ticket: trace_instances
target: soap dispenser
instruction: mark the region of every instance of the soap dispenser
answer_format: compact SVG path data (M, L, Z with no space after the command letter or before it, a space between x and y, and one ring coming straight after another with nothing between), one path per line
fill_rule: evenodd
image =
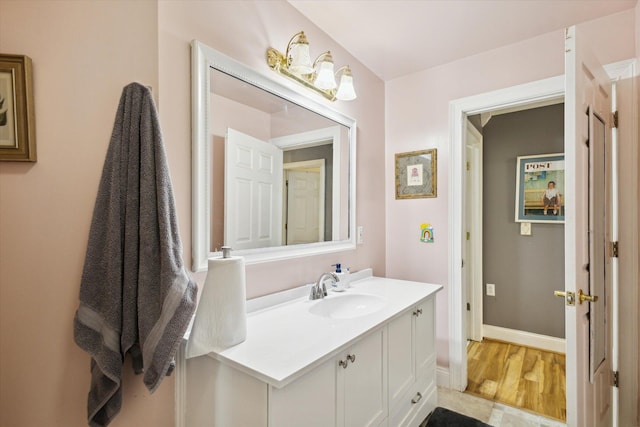
M335 275L339 278L339 282L335 284L334 290L338 291L342 291L347 288L349 287L349 279L348 272L343 271L340 263L339 263L332 265L335 266Z

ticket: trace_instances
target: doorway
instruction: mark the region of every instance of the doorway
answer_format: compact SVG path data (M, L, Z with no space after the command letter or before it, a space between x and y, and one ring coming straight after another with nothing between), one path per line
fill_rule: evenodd
M560 200L564 194L564 170L551 170L548 165L561 167L562 161L548 162L553 152L559 158L564 150L564 101L560 98L543 104L539 103L468 116L466 148L465 217L463 281L467 283L467 338L476 341L486 337L556 352L564 352L564 306L553 296L554 290L564 288L564 222L559 210L549 209L545 216L542 201L547 185L554 186ZM535 171L522 172L527 200L522 201L528 209L522 218L516 218L518 193L521 186L516 177L519 161L529 166L536 166ZM533 162L532 155L539 156L545 161Z
M522 107L536 102L543 103L557 100L564 96L564 78L560 76L490 93L452 101L450 105L450 134L452 138L451 152L449 212L451 212L449 282L463 284L463 271L460 267L463 263L463 247L466 241L466 235L463 235L464 213L463 199L459 196L464 194L464 176L462 172L465 166L465 145L461 142L465 141L466 118L472 115L491 111ZM449 325L451 338L449 342L449 383L451 388L462 391L466 388L467 382L466 331L466 318L461 310L466 307L467 293L465 286L452 286L449 290Z
M316 159L305 161L284 163L283 200L284 221L283 226L283 242L287 245L320 242L325 241L325 159Z
M516 108L501 109L468 116L465 146L464 224L464 255L463 280L467 282L467 338L471 340L468 349L468 392L495 401L532 411L565 421L564 304L554 296L554 290L564 288L564 222L559 210L549 209L546 216L541 200L548 182L557 188L559 199L564 193L564 185L562 162L549 162L550 157L564 152L564 106L562 97L542 103L524 104ZM526 215L517 223L517 195L521 185L516 177L520 160L536 168L523 173L527 194ZM533 162L531 156L540 156L546 160Z

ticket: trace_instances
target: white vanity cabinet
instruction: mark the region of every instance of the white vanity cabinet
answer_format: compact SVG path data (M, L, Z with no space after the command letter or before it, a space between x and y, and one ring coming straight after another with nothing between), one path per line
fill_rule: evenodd
M338 355L292 383L280 389L270 385L269 394L269 425L280 427L314 426L321 427L333 426L342 427L354 426L371 427L379 426L386 417L387 411L386 378L386 360L383 328L369 334Z
M301 427L350 427L354 426L369 427L381 426L386 420L388 411L387 400L386 328L381 328L368 334L340 353L284 387L277 388L209 357L201 357L187 360L188 390L186 422L187 427Z
M184 402L184 407L177 410L184 415L177 427L394 427L402 426L417 427L436 405L435 296L442 286L416 282L371 277L353 283L348 293L327 296L326 301L310 301L305 297L257 310L248 316L248 332L246 341L234 347L187 360L184 390L187 394L177 401ZM310 311L318 304L336 304L340 297L346 304L353 300L367 302L383 300L383 304L374 312L340 318L332 318Z
M416 305L389 323L388 328L388 386L390 411L389 426L417 426L435 407L437 403L436 379L435 322L434 298L431 298Z

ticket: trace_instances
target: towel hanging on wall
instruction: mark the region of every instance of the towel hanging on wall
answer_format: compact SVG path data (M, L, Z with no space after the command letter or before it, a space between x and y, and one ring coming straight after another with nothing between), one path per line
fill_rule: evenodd
M74 337L77 345L91 355L91 383L88 401L88 418L90 426L107 426L120 411L122 400L122 367L127 352L131 355L135 373L143 373L144 384L151 392L155 391L172 365L174 356L195 310L197 286L189 276L182 262L182 252L169 173L156 108L149 87L132 82L123 89L95 203L80 290L80 303L74 319Z

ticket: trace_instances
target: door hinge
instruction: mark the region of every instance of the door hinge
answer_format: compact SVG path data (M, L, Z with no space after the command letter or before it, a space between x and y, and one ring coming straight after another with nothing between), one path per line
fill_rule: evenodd
M467 302L466 305L467 311L471 311L471 307L469 302Z
M614 128L618 128L619 122L619 116L618 111L616 111L612 113L612 127Z
M613 371L613 386L617 388L619 388L619 371Z
M470 169L470 162L466 162L466 170L469 171Z
M470 232L466 232L466 240L470 240Z
M619 246L618 241L613 241L615 242L610 242L610 257L618 258L619 256Z

